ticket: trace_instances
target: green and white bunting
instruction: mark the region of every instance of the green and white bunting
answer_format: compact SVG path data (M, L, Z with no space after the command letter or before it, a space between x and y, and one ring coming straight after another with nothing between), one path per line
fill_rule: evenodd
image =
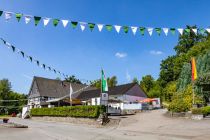
M26 53L15 47L8 42L1 38L0 39L3 43L5 45L9 48L11 48L13 52L15 52L19 54L21 54L22 57L25 58L31 62L34 62L37 66L41 66L43 69L47 69L45 68L47 67L49 71L53 71L53 72L61 75L65 77L65 78L69 76L67 75L66 75L63 73L62 73L59 71L51 67L46 65L47 64L40 64L40 61L39 60L35 60L32 56L27 55Z
M135 36L138 33L143 36L146 34L150 36L152 36L155 31L159 36L164 33L167 37L169 34L174 35L178 32L181 35L190 33L194 33L196 35L201 34L210 33L210 28L191 28L193 29L185 28L178 28L170 27L172 28L162 27L164 28L158 27L147 27L137 26L117 25L105 24L88 22L78 21L74 21L67 19L51 18L47 17L35 16L26 14L18 13L11 12L5 11L0 10L0 18L3 14L6 21L8 21L14 17L16 18L18 22L21 22L22 18L25 22L25 24L29 24L31 20L34 20L34 25L37 26L42 22L40 22L42 19L44 27L49 25L50 21L52 23L51 25L55 27L59 26L60 22L61 22L64 28L70 23L72 28L74 29L78 27L76 26L79 26L82 32L87 28L89 28L91 32L94 30L95 26L97 26L99 32L103 32L102 31L104 27L108 32L113 31L113 27L117 33L120 33L122 29L123 30L122 33L127 34L129 33L129 29Z

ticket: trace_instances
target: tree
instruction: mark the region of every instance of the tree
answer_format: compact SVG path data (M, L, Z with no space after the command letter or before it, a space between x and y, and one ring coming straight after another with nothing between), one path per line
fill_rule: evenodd
M143 76L141 81L140 82L140 87L147 93L153 86L154 82L154 78L150 75L145 75L147 76Z
M115 76L110 77L112 78L107 78L108 84L109 87L113 87L117 85L117 77Z
M132 83L136 83L139 84L139 82L137 78L138 77L134 77L132 81Z
M154 81L153 87L151 88L147 94L148 97L151 98L161 98L162 96L161 97L162 90L161 85L160 87L159 81Z
M108 86L111 87L117 86L117 77L116 76L112 76L110 79L108 76L107 80ZM91 85L99 89L101 88L101 79L99 80L95 80L90 82Z
M179 36L178 45L174 48L178 56L179 55L180 55L184 53L187 53L189 49L193 47L196 43L203 41L206 39L206 36L202 34L201 35L198 31L197 35L194 33L192 29L196 29L198 27L194 26L190 26L188 25L187 24L186 29L190 31L188 32L183 32L183 34Z
M83 83L73 75L71 76L70 76L66 78L65 79L66 82L74 83L81 84Z

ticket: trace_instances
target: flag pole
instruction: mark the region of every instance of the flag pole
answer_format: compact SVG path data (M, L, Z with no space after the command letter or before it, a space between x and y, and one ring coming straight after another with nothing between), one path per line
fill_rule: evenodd
M69 86L70 91L69 95L70 93L70 106L72 106L71 97L71 82L70 84L70 88Z

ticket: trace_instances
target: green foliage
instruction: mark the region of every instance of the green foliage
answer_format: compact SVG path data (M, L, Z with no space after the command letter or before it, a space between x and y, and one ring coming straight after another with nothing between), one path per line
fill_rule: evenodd
M154 81L152 88L147 92L147 96L150 98L160 98L162 93L162 89L159 83L159 81Z
M163 90L162 92L163 100L169 102L172 100L172 96L174 95L174 92L175 94L177 89L176 88L176 82L174 81L170 82L169 82Z
M183 69L183 65L186 63L189 63L192 56L197 56L201 54L204 54L207 49L210 48L210 38L205 35L207 34L199 34L195 35L195 33L191 30L194 28L196 28L196 26L188 26L185 28L190 29L190 33L184 32L182 36L179 36L179 38L177 46L175 46L176 55L172 56L170 56L166 59L161 62L160 75L159 80L162 87L164 88L168 82L169 83L171 81L176 81L178 78L179 80L180 73L181 73ZM186 68L185 72L184 72L181 74L185 74L187 70ZM184 87L181 83L181 87L183 87L184 89ZM186 83L187 81L183 82Z
M175 93L174 92L174 97L173 95L172 100L170 104L169 105L168 110L174 112L184 112L189 111L192 107L193 99L193 95L192 86L190 85L186 87L185 90ZM195 102L196 104L200 104L202 103L202 99L199 95L195 96Z
M148 92L153 86L154 82L154 78L150 75L145 75L147 76L143 76L141 81L140 82L140 87L146 92Z
M136 83L139 84L139 82L137 78L138 77L134 77L132 81L132 83Z
M108 76L107 80L108 84L108 87L112 87L117 86L117 77L116 76L112 76L110 79ZM91 81L91 85L99 89L101 88L101 79L99 80Z
M210 114L210 106L205 106L207 107L197 108L193 108L192 110L192 114L201 114L205 115L205 116Z
M67 82L73 83L82 84L82 82L73 75L71 77L70 75L67 79L66 77L65 80Z
M21 94L11 91L11 84L8 79L4 79L0 80L0 100L19 100L23 99L27 99L27 96L23 94ZM1 101L0 104L0 114L5 114L18 113L21 109L21 107L25 105L27 101L10 102L3 102Z
M97 118L100 114L101 113L105 112L106 109L105 106L71 106L69 107L63 107L47 108L33 108L31 111L31 115L34 116L49 116L70 117L75 117L92 118Z

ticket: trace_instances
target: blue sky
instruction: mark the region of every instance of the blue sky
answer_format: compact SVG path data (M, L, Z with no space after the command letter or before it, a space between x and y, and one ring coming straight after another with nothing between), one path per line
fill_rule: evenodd
M139 79L146 74L150 74L157 79L160 67L160 62L168 56L175 53L173 49L177 42L178 34L166 36L162 33L160 37L155 33L151 38L148 34L141 36L139 32L134 36L131 31L127 34L122 32L118 35L116 31L108 32L105 29L100 32L95 28L91 33L87 28L82 32L79 27L72 29L70 25L63 29L61 22L56 28L50 23L44 28L42 21L36 28L32 22L26 25L23 19L18 23L14 17L6 23L3 15L0 19L0 36L18 48L24 51L28 54L38 59L43 63L47 64L69 75L73 74L80 79L94 80L100 78L100 71L103 67L107 76L117 75L119 85L120 84L126 83L135 77ZM174 1L164 0L105 0L45 0L9 0L0 0L0 10L24 13L25 14L64 19L97 23L127 25L154 27L185 27L185 25L197 25L200 27L208 27L210 24L210 12L208 12L210 1L206 0L178 0ZM19 55L4 47L2 43L0 45L0 79L7 78L12 82L12 87L16 92L28 93L33 76L40 76L50 78L55 78L60 76L45 70L25 60Z

